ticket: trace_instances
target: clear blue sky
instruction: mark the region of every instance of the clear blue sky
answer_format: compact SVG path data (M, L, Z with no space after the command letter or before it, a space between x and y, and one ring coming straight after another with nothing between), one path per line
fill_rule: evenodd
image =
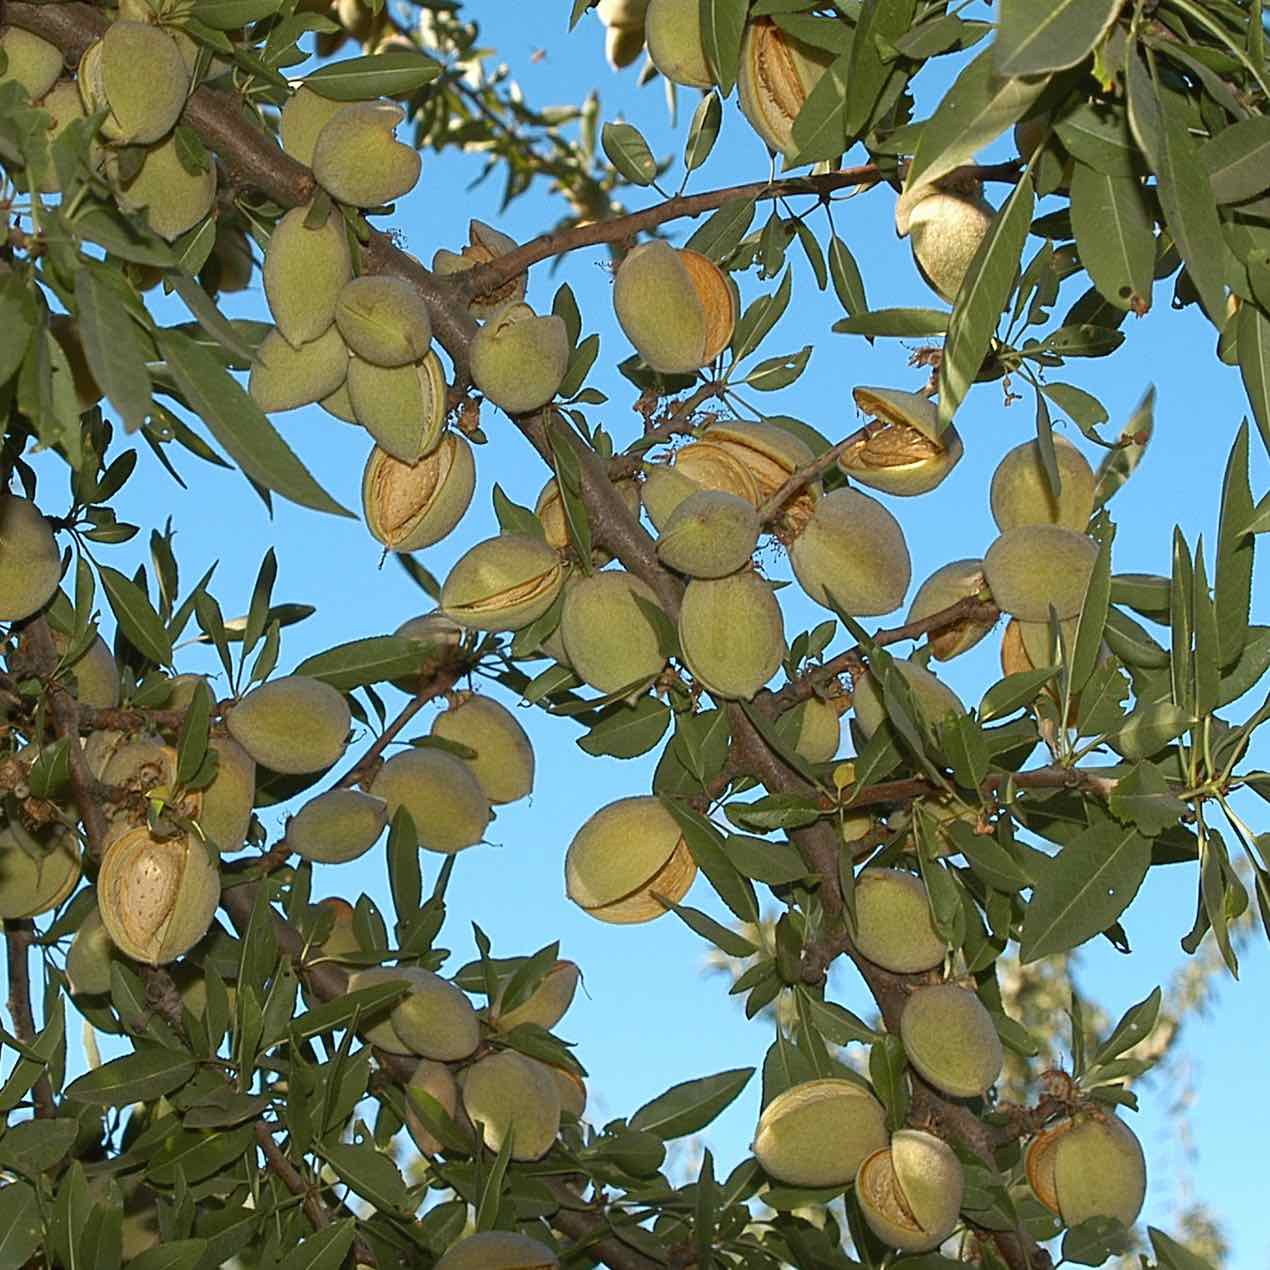
M631 929L597 924L563 898L564 848L581 822L602 802L647 790L653 761L592 760L577 751L573 724L525 711L540 765L533 799L501 810L485 845L461 855L450 890L450 920L438 943L456 950L450 970L473 956L469 921L480 920L500 956L527 953L555 938L586 973L586 985L561 1029L592 1074L590 1115L597 1121L628 1113L672 1082L726 1068L759 1064L772 1036L767 1022L748 1023L719 980L701 976L707 946L672 917ZM272 522L242 478L175 455L193 496L178 490L142 445L138 475L117 502L119 516L144 526L133 543L100 551L101 559L128 572L145 559L147 532L173 515L186 587L213 561L220 561L213 587L227 615L245 611L260 557L271 543L279 548L277 599L317 604L317 616L285 632L281 670L336 642L387 632L429 604L358 523L322 517L279 501ZM1156 441L1140 473L1116 500L1116 570L1167 572L1172 525L1213 542L1221 470L1245 404L1237 373L1213 359L1214 332L1195 310L1170 312L1171 281L1158 288L1152 314L1126 323L1127 343L1112 360L1071 363L1055 376L1100 395L1117 427L1152 381L1158 389ZM1166 1226L1184 1187L1210 1202L1232 1245L1231 1270L1265 1267L1259 1064L1244 1057L1265 1050L1265 949L1254 940L1239 985L1222 985L1216 1010L1184 1040L1198 1096L1189 1110L1199 1158L1183 1161L1173 1111L1144 1083L1136 1126L1153 1164L1145 1219ZM660 83L637 91L634 68L615 76L602 61L603 29L592 15L567 33L568 0L477 0L467 6L535 105L575 102L596 86L605 120L624 117L642 130L658 155L678 155L697 93L681 92L679 130L671 130ZM860 383L919 388L925 373L905 368L910 346L833 336L828 328L841 314L832 293L821 295L795 250L797 299L762 351L764 356L816 345L807 373L795 386L775 394L748 394L771 411L804 418L834 440L858 425L848 391ZM1004 409L999 383L976 387L958 417L967 457L938 491L916 500L886 499L905 526L917 582L949 559L981 555L994 535L986 500L987 479L1005 450L1034 434L1031 399ZM469 191L483 158L425 154L423 176L395 222L410 249L427 263L437 247L457 248L475 215L522 240L552 225L561 211L542 183L499 216L500 175ZM1170 976L1183 959L1177 940L1191 925L1195 879L1191 867L1154 871L1125 923L1136 953L1125 959L1099 944L1082 957L1081 984L1114 1016ZM601 355L591 379L611 400L591 412L623 445L639 434L630 387L611 368L631 351L612 317L607 253L601 249L576 253L552 276L544 264L533 273L528 299L545 311L559 281L569 280L583 310L585 330L601 333ZM854 250L874 305L936 305L893 232L893 195L881 189L834 205L837 229ZM495 479L518 502L531 505L547 473L506 419L489 410L484 421L491 444L477 452L479 492L456 533L421 556L439 577L470 544L497 531L489 496ZM311 406L278 419L283 433L335 497L356 508L368 439ZM728 102L720 145L689 188L705 189L766 176L766 152ZM732 1167L746 1151L758 1109L758 1078L707 1135L721 1170ZM353 896L365 888L388 909L382 855L376 851L356 864L319 869L314 893ZM946 678L972 704L997 673L995 637L947 668ZM792 587L782 593L789 637L825 616ZM838 1000L867 1013L863 986L840 970L832 983ZM265 317L259 285L226 307L237 316ZM55 513L65 478L44 460L45 500ZM1254 440L1254 493L1265 488L1270 465ZM769 548L761 560L772 577L790 577L783 554ZM701 880L689 901L721 914ZM739 277L745 301L771 285ZM214 669L199 649L182 669ZM625 199L633 210L656 197L632 190ZM281 828L281 813L264 814L270 830ZM425 856L426 882L441 858ZM1253 620L1267 621L1267 605L1258 602Z

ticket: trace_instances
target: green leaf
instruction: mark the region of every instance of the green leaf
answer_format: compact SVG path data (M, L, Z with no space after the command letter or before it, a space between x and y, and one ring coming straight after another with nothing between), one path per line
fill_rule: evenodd
M382 1212L403 1216L413 1211L408 1189L402 1176L396 1165L387 1155L379 1152L370 1141L360 1145L329 1142L321 1147L321 1154L343 1181L358 1195Z
M392 50L328 63L303 78L303 84L321 96L333 100L352 102L371 100L379 96L404 97L439 78L442 68L438 63L421 53L408 50Z
M1209 178L1183 116L1169 95L1151 97L1144 103L1135 97L1134 106L1149 115L1154 111L1153 127L1158 130L1158 152L1151 163L1158 179L1158 193L1167 226L1210 320L1220 329L1225 319L1225 270L1224 241Z
M123 1105L138 1101L150 1101L179 1088L189 1080L196 1068L195 1060L189 1055L159 1046L139 1045L135 1052L113 1060L74 1080L65 1090L67 1099L102 1105Z
M638 129L629 124L620 122L605 122L601 132L601 142L605 154L620 174L636 185L646 186L652 183L656 176L656 162L647 143Z
M0 1270L21 1270L43 1242L43 1227L40 1217L40 1207L34 1189L25 1182L12 1182L0 1187Z
M713 77L725 99L735 85L749 0L698 0L702 52Z
M1109 538L1101 544L1090 577L1068 654L1067 683L1067 698L1069 706L1075 695L1085 686L1098 663L1109 607L1111 542Z
M277 1270L339 1270L352 1245L356 1232L356 1219L348 1218L334 1223L305 1238L278 1262Z
M161 666L169 666L172 662L172 647L165 626L139 586L117 570L106 566L99 566L99 576L110 607L122 631L131 644L147 658Z
M1188 729L1192 720L1189 712L1169 701L1160 701L1138 706L1127 718L1114 739L1115 748L1127 758L1143 758L1151 756Z
M197 0L192 10L192 17L214 30L231 31L277 13L283 0Z
M994 50L989 46L964 68L922 129L905 182L905 194L913 197L919 189L972 159L977 151L986 146L1027 113L1048 82L1044 76L1028 80L999 77L993 67ZM1032 184L1024 178L1016 189Z
M706 256L716 262L723 260L735 249L747 232L753 220L757 198L751 195L733 198L724 203L694 231L684 246Z
M629 1118L630 1129L650 1132L665 1140L686 1136L700 1131L712 1122L742 1092L756 1069L751 1067L731 1070L677 1084L643 1106Z
M812 352L813 345L806 345L797 353L777 356L765 359L748 372L744 381L749 386L762 391L774 391L788 386L799 378L806 366Z
M1138 149L1129 127L1128 117L1123 105L1103 102L1083 102L1055 123L1055 130L1064 148L1080 162L1108 175L1133 176L1138 174L1141 166Z
M903 1044L899 1036L886 1034L871 1046L868 1061L869 1077L878 1098L886 1109L888 1126L892 1129L899 1129L903 1124L909 1107L909 1091L905 1077L907 1070L907 1060Z
M1071 190L1071 217L1081 261L1100 293L1112 304L1141 314L1150 306L1155 256L1154 224L1143 187L1135 177L1106 174L1079 162L1074 168Z
M845 107L842 126L848 144L860 136L870 121L882 90L895 69L893 60L884 56L885 51L910 30L916 6L915 0L865 0L856 24L850 50L850 62L846 74Z
M1043 668L1035 670L1020 672L1006 676L991 686L985 693L978 706L978 717L983 722L1006 716L1031 703L1045 684L1055 677L1057 671L1053 668Z
M796 154L788 166L800 166L806 163L834 159L848 147L845 126L847 84L850 73L851 53L850 48L833 59L812 88L793 123L792 138Z
M356 687L384 682L418 673L420 659L419 642L408 638L392 636L377 636L348 642L309 657L297 665L293 673L319 679L337 689L346 692Z
M1242 202L1263 192L1270 184L1270 119L1262 113L1237 121L1215 133L1199 148L1199 160L1208 173L1211 188L1217 202L1224 204Z
M1249 480L1249 435L1246 417L1236 435L1223 478L1214 595L1220 666L1226 668L1237 662L1247 639L1250 610L1255 541L1241 533L1240 527L1248 524L1254 514Z
M1161 1006L1162 996L1160 988L1156 987L1145 999L1130 1007L1121 1018L1109 1036L1099 1047L1090 1061L1090 1068L1096 1068L1114 1059L1148 1037L1155 1028Z
M32 294L18 272L11 272L0 280L0 385L9 380L22 364L36 326L36 308Z
M858 312L834 323L831 329L837 333L870 336L918 337L942 334L948 330L951 315L944 310L916 308L890 308Z
M863 281L856 261L845 242L835 233L830 239L828 259L830 277L838 299L849 318L868 314L868 304ZM925 310L929 314L939 314L938 310Z
M740 921L755 923L759 922L759 910L752 884L739 873L723 848L721 835L706 817L679 802L663 798L662 803L675 819L694 860L724 902Z
M1148 1226L1147 1231L1161 1270L1214 1270L1210 1263L1156 1228Z
M243 388L204 347L176 331L170 329L158 331L155 342L188 403L246 475L259 484L300 505L341 516L353 515L325 492L275 430L265 414Z
M1167 781L1157 768L1147 762L1139 762L1132 767L1128 774L1120 778L1108 799L1109 810L1118 819L1134 826L1147 837L1154 837L1180 820L1187 810L1186 804L1174 796Z
M1033 75L1075 66L1091 52L1114 20L1120 8L1119 0L1002 0L1000 22L993 49L996 68L999 74L1015 76Z
M1242 380L1265 448L1270 452L1270 320L1255 303L1245 301L1240 307L1237 317L1236 347Z
M1027 908L1020 940L1020 960L1025 964L1076 947L1111 926L1131 903L1145 877L1151 858L1151 842L1134 827L1126 827L1102 818L1060 849L1043 871Z
M160 1242L157 1246L144 1250L128 1262L129 1270L194 1270L206 1251L208 1243L204 1238Z
M721 126L722 108L720 98L712 91L703 97L694 114L689 130L685 148L684 163L687 171L693 171L706 161L717 140Z
M732 957L747 958L759 953L759 948L748 939L711 918L700 910L693 907L672 902L665 897L655 894L654 898L666 908L672 911L693 931Z
M745 876L770 885L780 885L799 880L811 872L797 849L788 843L768 841L760 838L733 834L726 838L726 852L733 865Z
M619 702L584 736L578 738L577 744L585 752L592 755L608 755L620 758L632 758L648 752L658 743L670 724L671 712L667 705L650 696L641 697L632 707Z
M957 295L939 368L939 427L947 426L981 368L999 318L1017 276L1020 256L1028 235L1034 201L1031 182L1025 178L1020 181L993 220Z
M140 337L131 315L121 304L121 297L102 281L95 269L84 267L75 272L75 288L79 333L88 365L97 384L120 416L128 433L134 431L145 422L152 406L152 388Z

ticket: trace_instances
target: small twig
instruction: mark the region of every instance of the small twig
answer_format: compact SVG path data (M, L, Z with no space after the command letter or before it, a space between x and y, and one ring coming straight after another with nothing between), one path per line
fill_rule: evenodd
M866 425L832 446L810 463L795 471L758 509L760 522L766 524L776 517L787 502L831 467L846 449L868 435L870 428Z
M698 426L693 418L705 403L724 394L725 386L717 381L711 380L697 387L692 394L676 403L662 423L646 431L621 454L610 461L609 468L610 479L616 480L632 474L640 469L643 455L649 450L678 436L693 434Z
M36 1032L30 996L28 950L34 936L33 923L28 919L5 919L4 924L9 992L8 1007L16 1037L25 1044L31 1044L35 1038ZM32 1092L36 1117L51 1118L57 1114L50 1082L46 1074L42 1074L35 1083Z

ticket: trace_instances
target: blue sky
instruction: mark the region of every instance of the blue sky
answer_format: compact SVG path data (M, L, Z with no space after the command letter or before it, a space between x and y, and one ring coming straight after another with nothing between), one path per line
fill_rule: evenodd
M584 968L587 986L560 1028L591 1072L591 1115L597 1122L629 1112L673 1082L718 1070L760 1063L771 1038L769 1022L748 1023L719 980L701 975L707 946L672 917L632 928L600 925L563 898L563 852L579 824L603 802L647 790L654 760L591 760L576 749L573 724L524 710L540 764L533 798L499 811L490 842L461 855L450 888L450 919L438 943L456 950L451 970L474 955L469 923L478 919L501 956L528 953L553 939ZM279 550L276 599L317 604L317 616L284 632L281 670L334 643L389 631L430 604L357 522L322 517L278 500L272 522L242 477L175 455L192 494L176 488L142 445L138 474L117 501L118 516L144 526L134 542L98 552L101 560L129 572L145 559L147 531L173 516L185 587L218 560L214 589L227 615L245 612L260 558L271 543ZM1195 308L1172 312L1170 280L1158 288L1151 314L1126 322L1127 343L1113 359L1073 362L1053 376L1099 395L1111 414L1109 434L1126 419L1150 382L1158 391L1155 442L1139 474L1111 505L1120 526L1114 560L1116 571L1167 572L1172 525L1214 541L1221 469L1246 406L1237 373L1213 359L1215 333ZM1198 1161L1183 1162L1174 1115L1146 1081L1136 1125L1153 1165L1145 1219L1165 1225L1183 1184L1211 1204L1232 1244L1232 1270L1265 1267L1259 1133L1249 1133L1249 1107L1261 1108L1255 1065L1241 1057L1264 1049L1265 946L1255 940L1244 959L1242 985L1222 984L1212 1016L1191 1028L1184 1042L1197 1096L1189 1111ZM615 76L602 60L603 30L592 15L567 33L568 0L478 0L467 7L535 105L575 102L597 87L604 121L623 117L641 129L658 156L679 156L697 93L680 92L679 130L671 130L660 83L636 90L636 67ZM816 345L807 372L795 386L774 394L744 393L772 413L795 414L835 440L859 425L848 391L859 383L919 389L925 373L906 368L911 343L854 340L828 332L841 312L831 291L821 295L795 249L796 300L763 349L761 357ZM990 474L1005 450L1034 434L1031 399L1004 407L999 383L976 386L957 418L967 456L940 489L918 499L883 498L906 528L916 583L948 560L981 555L995 535L985 497ZM438 247L458 248L474 215L523 240L555 223L561 208L541 183L499 216L500 176L468 191L483 158L425 154L423 176L394 221L411 251L427 262ZM1125 923L1136 953L1125 959L1100 942L1082 957L1081 985L1114 1016L1169 977L1185 958L1177 944L1193 916L1194 872L1176 866L1153 872ZM574 287L587 331L599 331L602 351L590 381L611 397L589 413L625 445L639 434L631 389L612 368L631 352L612 315L607 252L593 248L568 257L554 276L541 264L531 277L529 301L545 311L560 280ZM893 196L885 187L834 204L834 223L857 257L873 305L936 305L893 231ZM458 531L420 557L438 577L471 544L498 531L489 498L495 480L518 502L531 505L548 474L507 420L488 408L483 422L491 444L477 451L478 495ZM364 434L311 406L277 418L282 432L336 499L356 508L368 442ZM697 191L766 176L768 157L729 101L720 144L688 188ZM745 1153L758 1109L758 1078L707 1135L721 1170ZM372 894L388 909L382 855L377 850L357 863L319 869L314 894ZM995 636L941 672L971 705L997 674ZM792 588L782 592L789 637L825 615ZM835 998L863 1013L870 1005L861 985L840 969L832 980ZM64 480L53 461L41 461L46 509L57 514ZM225 306L237 316L266 316L259 284ZM771 577L791 577L784 554L768 548L760 559ZM1270 464L1253 441L1254 494L1265 488ZM700 879L688 900L717 914L721 911ZM745 302L773 285L738 277ZM658 197L631 190L624 199L633 211ZM201 649L181 669L215 669ZM1070 424L1061 427L1097 463L1097 455ZM434 877L440 857L424 856L425 883ZM1256 828L1265 821L1256 802L1244 812ZM825 221L819 212L809 221L823 241ZM282 814L266 812L269 830L281 829ZM1060 298L1059 313L1079 294L1073 286ZM1254 620L1267 621L1265 602L1254 602ZM681 243L690 225L668 227ZM987 191L998 204L1006 187Z

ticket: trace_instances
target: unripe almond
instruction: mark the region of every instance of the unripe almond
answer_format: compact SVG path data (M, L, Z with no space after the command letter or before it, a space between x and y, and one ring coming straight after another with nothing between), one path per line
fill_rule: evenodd
M95 904L78 928L67 951L65 969L72 993L94 995L109 992L111 984L111 965L119 956L102 922L99 910Z
M936 570L920 586L914 597L905 620L906 625L923 620L959 602L986 591L982 559L964 559L952 562ZM948 661L973 647L988 634L996 622L967 617L928 633L927 639L933 658L942 661Z
M852 391L857 406L872 419L866 436L845 449L838 461L839 467L859 483L896 495L911 496L927 492L939 485L963 456L963 443L952 425L939 432L936 404L920 394L895 389L858 387Z
M309 228L305 223L311 207L299 207L284 214L273 231L265 254L263 276L266 298L278 331L296 349L326 332L336 320L337 300L352 277L352 262L343 217L333 211L318 228Z
M520 1004L506 1011L501 1008L502 998L501 992L492 1009L492 1020L498 1030L505 1033L522 1024L530 1023L550 1031L562 1019L572 1003L580 977L579 967L569 960L559 960L547 973L532 994Z
M637 28L609 26L605 31L605 56L610 67L615 70L621 70L637 59L646 46L643 25Z
M678 503L657 543L657 554L664 564L689 576L703 578L719 578L735 572L748 564L758 543L760 524L756 510L749 501L723 491L699 490Z
M677 468L660 463L648 463L643 468L644 478L640 486L640 499L643 507L653 525L659 532L664 530L677 506L691 494L702 488L697 481Z
M400 461L376 445L369 457L362 481L362 501L367 530L386 547L397 552L412 552L440 541L457 526L470 504L475 486L475 468L471 447L461 434L448 430L436 447L412 464Z
M634 796L610 803L592 815L575 834L566 854L565 868L567 896L593 916L611 923L638 923L653 920L666 911L654 895L676 903L688 892L696 873L696 864L675 819L654 796Z
M1006 453L994 472L990 488L990 498L993 517L1002 532L1022 525L1035 524L1054 524L1083 533L1093 509L1095 479L1093 471L1083 454L1064 438L1054 436L1053 450L1060 481L1060 494L1055 497L1045 473L1040 447L1036 441L1025 442Z
M33 836L15 821L0 825L0 919L24 919L38 916L55 908L73 892L81 876L80 850L77 835L58 826L50 833Z
M250 823L255 792L256 768L254 760L236 741L224 736L211 736L208 747L217 754L217 772L210 785L198 792L197 822L206 839L223 852L235 852L242 848Z
M910 974L932 969L943 962L947 949L944 941L934 929L926 887L916 876L896 869L866 867L855 881L856 946L861 954L876 964L895 973Z
M487 1231L468 1236L452 1246L437 1263L435 1270L556 1270L560 1263L554 1251L537 1240L515 1232L499 1231Z
M422 676L430 675L434 669L457 660L472 648L472 638L463 627L438 609L407 620L393 632L394 636L421 642L419 674L392 680L393 685L402 691L412 694L418 690Z
M780 28L769 18L758 18L746 24L737 79L738 103L744 116L769 148L793 160L798 150L793 139L793 126L808 97L833 59L832 54L799 40Z
M778 726L782 734L787 737L794 749L806 762L816 764L830 761L837 753L841 739L841 721L838 711L833 704L816 697L811 697L795 706L780 718Z
M455 985L426 970L420 970L412 985L410 993L393 1007L390 1018L394 1031L410 1052L435 1061L459 1061L474 1053L480 1041L480 1022L475 1010L466 995Z
M336 328L331 325L324 333L307 343L294 347L277 331L270 331L260 345L249 378L249 392L261 409L268 413L293 409L328 396L343 384L348 374L349 364L347 350Z
M555 1081L560 1093L563 1113L578 1119L583 1117L587 1104L587 1092L585 1082L581 1076L570 1070L544 1064Z
M446 388L443 370L435 353L428 352L419 361L391 368L376 365L356 357L349 359L347 379L350 400L357 419L374 438L380 447L404 463L413 463L436 447L443 433L446 409Z
M387 804L383 799L352 789L337 788L325 792L308 801L287 824L286 841L288 846L305 859L327 863L341 863L356 859L365 854L379 838L387 824Z
M855 1192L867 1224L883 1243L907 1253L928 1252L938 1247L955 1229L964 1193L964 1172L952 1148L937 1137L921 1130L903 1129L893 1134L889 1147L881 1148L861 1163L856 1179Z
M461 744L475 752L475 758L462 760L470 769L485 796L491 804L506 804L525 798L532 792L535 766L534 754L529 737L512 712L488 696L465 694L458 697L449 708L435 717L430 730L432 735Z
M559 1089L545 1066L507 1049L482 1058L463 1072L461 1079L463 1106L470 1120L481 1129L484 1143L489 1150L497 1153L507 1139L511 1139L511 1160L532 1161L542 1158L552 1147L559 1129L561 1109Z
M460 759L438 748L422 747L400 753L385 763L371 785L370 793L387 801L389 822L403 805L413 818L421 849L448 854L454 853L481 842L491 817L490 804L471 769Z
M527 626L551 607L563 586L564 570L560 556L541 539L518 534L505 534L477 543L456 562L442 586L441 605L446 614L468 628L509 632Z
M666 666L658 630L639 602L657 607L656 595L646 582L621 570L597 572L580 579L566 590L560 629L566 655L577 676L604 694L642 687Z
M419 179L422 160L417 150L394 139L395 128L406 119L406 111L396 104L381 102L362 102L343 106L321 129L314 145L312 168L317 182L340 202L359 207L375 207L390 203L410 191Z
M808 596L817 603L830 608L830 597L851 616L878 616L894 611L902 602L911 578L911 562L901 527L893 515L876 500L853 489L838 489L818 500L808 521L790 548L790 559L796 578Z
M98 876L98 903L104 925L114 944L126 955L151 965L166 964L187 952L209 929L220 898L220 877L208 847L192 834L165 839L154 838L144 826L125 832L105 849Z
M982 1095L998 1080L1003 1062L1003 1049L991 1016L975 993L950 983L918 987L906 1001L900 1020L900 1032L907 1058L919 1074L936 1088L955 1097L968 1098Z
M737 301L732 285L720 269L708 258L688 249L678 250L659 240L634 247L624 258L614 279L613 302L620 326L652 370L675 374L692 372L712 361L730 341L737 317Z
M151 230L170 243L203 220L215 203L217 184L216 164L211 160L203 171L191 172L182 161L174 137L170 137L148 148L139 170L126 181L122 179L118 161L107 157L106 170L120 205L125 211L141 212Z
M80 704L96 708L113 708L119 704L119 668L109 647L98 635L69 667L75 681L75 695ZM63 654L69 640L54 630L53 641L59 655Z
M770 586L753 570L746 570L722 579L693 579L685 589L677 626L684 660L695 677L712 693L725 698L750 699L777 672L785 651L782 611Z
M110 140L129 145L147 145L158 141L174 129L190 88L190 73L178 45L166 31L148 23L124 20L111 23L101 40L88 48L80 62L78 79L87 109L110 108L102 124L102 134Z
M435 253L432 264L433 272L443 275L451 275L479 265L489 263L517 248L515 240L479 220L472 220L469 225L469 243L457 253L442 249ZM523 300L527 287L527 273L523 273L491 291L476 294L468 303L468 310L473 317L485 319L509 302Z
M459 1086L447 1065L429 1060L420 1060L406 1086L405 1113L406 1128L421 1153L430 1157L441 1154L444 1148L441 1142L431 1134L416 1107L409 1091L415 1089L434 1098L450 1118L470 1129L459 1105Z
M1097 544L1083 534L1056 525L1030 524L1007 530L995 540L984 558L984 571L994 602L1000 609L1026 621L1047 623L1050 609L1054 609L1060 621L1077 615L1081 608L1098 553Z
M710 88L714 82L704 53L698 0L650 0L645 19L645 37L650 58L661 74L674 83L689 87Z
M398 367L422 359L429 350L432 333L431 313L417 289L407 279L385 275L364 275L346 282L338 296L334 318L347 345L361 359L383 367Z
M1141 1211L1146 1189L1146 1166L1141 1144L1131 1129L1113 1113L1100 1110L1080 1113L1042 1132L1028 1146L1025 1159L1028 1180L1037 1198L1072 1228L1093 1217L1114 1218L1131 1228Z
M904 659L894 659L893 664L906 680L916 702L928 721L934 724L940 723L950 713L958 716L966 714L966 709L956 694L931 672L918 664ZM856 680L853 706L860 729L866 738L872 735L887 717L881 691L876 679L872 674L867 673Z
M517 300L493 313L477 333L470 346L471 374L476 387L493 403L511 414L523 414L539 409L554 397L564 378L571 350L563 319L555 315L539 316L526 304Z
M61 572L61 560L50 524L30 501L12 494L0 493L0 621L13 622L28 617L43 607L56 592Z
M312 166L314 148L322 127L349 103L324 97L303 84L288 99L280 114L280 137L284 150L299 162L307 166Z
M753 477L760 502L769 498L797 471L812 463L814 456L803 440L778 426L770 423L729 420L711 425L703 434L703 442L718 447L744 467ZM811 502L819 495L821 483L817 480L810 483L800 496Z
M62 73L64 61L61 49L40 37L17 27L0 28L0 50L5 56L7 64L0 82L17 82L25 88L30 99L34 102L47 94Z
M329 414L344 422L354 424L358 423L347 388L347 379L334 392L321 399L318 404Z
M777 1095L762 1111L752 1149L760 1165L773 1179L791 1186L815 1188L841 1186L853 1179L864 1158L887 1144L885 1114L881 1105L867 1089L846 1078L824 1078L798 1084Z
M923 278L939 296L950 303L954 301L971 264L991 225L996 210L982 197L981 188L976 181L973 191L967 193L935 191L920 200L910 211L908 223L914 260Z
M326 770L343 755L351 722L350 710L344 695L322 681L307 676L293 675L272 680L252 690L231 708L225 721L231 735L257 762L277 773L302 774Z

